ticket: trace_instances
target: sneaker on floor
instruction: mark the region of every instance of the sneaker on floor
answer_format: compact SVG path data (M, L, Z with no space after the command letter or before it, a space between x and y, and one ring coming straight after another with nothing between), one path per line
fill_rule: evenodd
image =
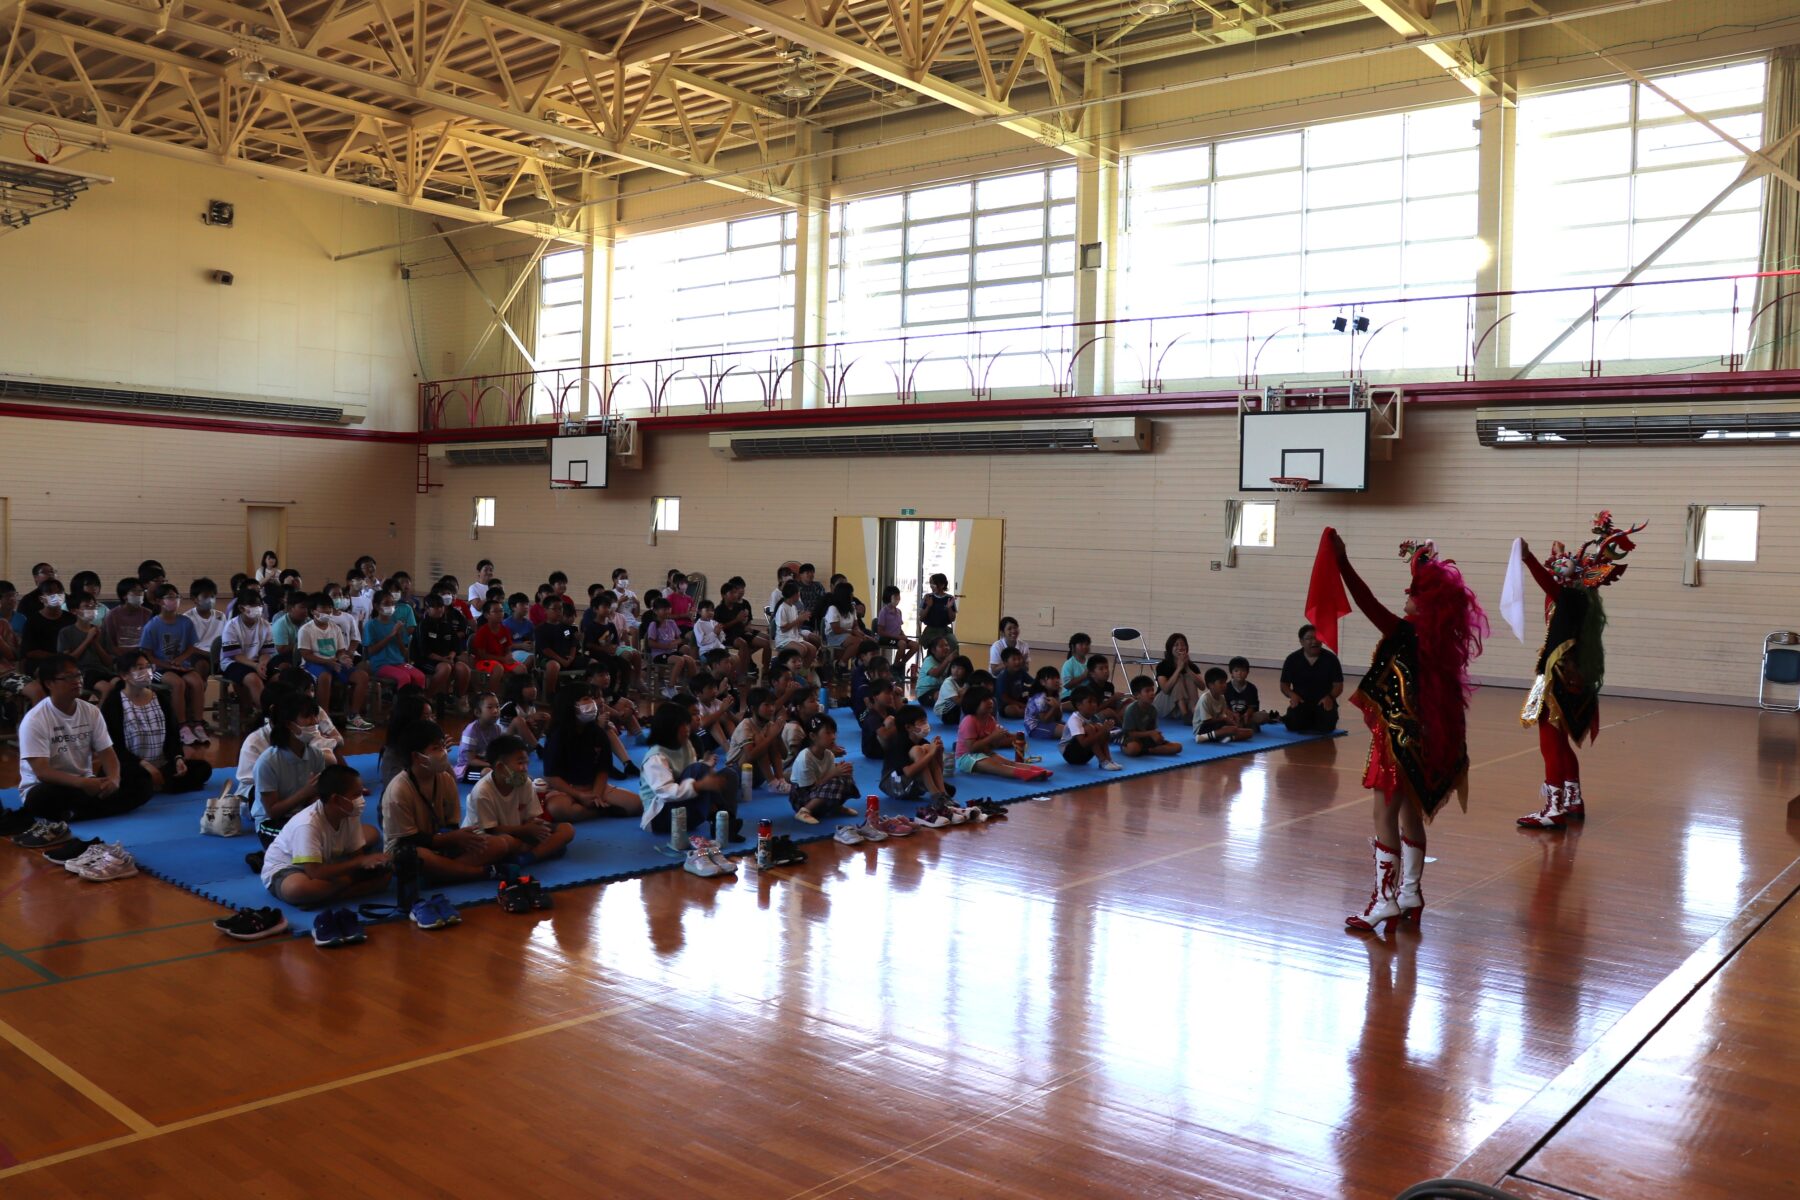
M890 837L904 837L911 836L915 831L914 823L907 817L896 815L890 815L877 818L878 826L884 834Z
M104 844L101 838L83 839L72 839L44 851L44 857L50 861L65 865L86 854L94 848Z
M365 942L367 937L362 921L355 911L347 908L336 909L338 923L337 927L345 945Z
M62 861L64 868L70 872L79 874L81 869L97 861L110 847L99 839L93 839L82 851Z
M237 940L252 941L274 936L288 931L289 927L284 915L280 910L267 907L242 909L232 916L214 920L213 925L218 931Z
M846 825L838 828L833 835L835 841L847 845L857 845L867 840L858 827Z
M338 947L344 944L345 940L341 926L340 915L345 910L337 909L328 909L316 915L313 922L312 937L315 945L324 948Z
M864 841L873 842L887 841L888 833L877 825L865 823L854 827Z
M686 872L703 878L715 878L725 873L719 866L710 853L702 849L691 849L686 856L683 868Z
M133 856L119 844L112 844L97 850L95 858L75 860L79 865L72 866L73 872L86 880L94 882L107 882L134 876L139 873Z
M715 842L711 844L709 855L715 865L719 867L723 874L735 875L738 869L737 863L724 853L723 848Z
M498 903L502 911L510 913L524 913L532 911L533 906L530 887L522 878L510 877L500 883L498 890Z
M21 848L32 849L42 849L67 842L72 836L68 825L60 821L51 821L40 818L34 821L31 826L13 837L13 843Z
M948 827L951 823L948 813L934 805L928 805L920 808L913 817L913 823L929 828L935 829Z
M1119 771L1123 769L1123 765L1116 760L1107 760L1100 764L1101 769L1111 771Z
M778 835L770 839L769 849L770 865L777 867L791 866L806 861L806 855L799 850L787 835Z
M1004 819L1008 816L1005 807L992 800L982 800L977 802L975 806L989 819Z
M947 819L948 824L953 826L967 823L974 819L978 819L968 807L946 803L940 806L941 810Z
M359 714L351 717L346 723L345 729L354 732L366 732L371 731L376 727Z
M434 902L439 896L428 899L421 899L413 905L410 911L410 918L415 925L424 930L433 930L443 928L449 924Z
M785 795L790 793L792 786L789 780L783 779L775 779L767 782L763 785L765 789L774 794Z
M22 809L7 809L0 806L0 836L11 837L28 829L34 824L34 819Z
M181 725L179 731L179 737L180 743L184 746L191 746L196 745L198 740L191 725Z

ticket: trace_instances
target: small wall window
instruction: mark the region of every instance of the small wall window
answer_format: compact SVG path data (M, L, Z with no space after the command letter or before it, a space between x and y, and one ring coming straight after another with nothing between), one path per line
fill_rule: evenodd
M1703 516L1699 558L1707 562L1756 562L1760 509L1751 507L1707 506Z
M1239 547L1271 548L1275 546L1276 504L1272 502L1246 501L1240 505L1238 525L1234 544Z
M680 527L680 497L656 497L654 501L654 528L660 532L678 532Z
M492 528L495 523L496 501L494 497L475 497L473 523L476 528Z

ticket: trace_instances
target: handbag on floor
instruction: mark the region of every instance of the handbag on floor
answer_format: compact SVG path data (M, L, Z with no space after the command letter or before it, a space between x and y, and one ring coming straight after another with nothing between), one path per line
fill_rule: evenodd
M233 785L236 780L228 780L224 790L220 795L207 801L200 823L200 831L202 835L216 836L229 838L238 836L243 832L240 810L241 802L234 792Z

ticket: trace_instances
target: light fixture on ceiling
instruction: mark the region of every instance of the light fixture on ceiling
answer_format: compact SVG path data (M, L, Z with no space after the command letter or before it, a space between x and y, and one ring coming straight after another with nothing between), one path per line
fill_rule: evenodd
M244 83L254 86L269 84L274 74L263 59L259 51L260 45L272 43L277 39L274 31L265 27L240 23L235 30L235 44L228 52L229 56L240 61L240 76Z
M250 57L244 63L241 69L241 76L245 83L259 86L266 84L272 79L272 72L260 57Z
M1138 15L1147 18L1163 17L1173 11L1175 5L1167 0L1138 0L1134 6Z
M897 109L909 109L915 107L920 103L921 97L917 92L907 88L897 87L889 90L876 92L874 98L875 102L884 106Z
M811 70L814 61L810 52L803 49L796 49L782 54L790 65L789 71L773 93L782 99L799 100L810 98L819 90L812 77Z

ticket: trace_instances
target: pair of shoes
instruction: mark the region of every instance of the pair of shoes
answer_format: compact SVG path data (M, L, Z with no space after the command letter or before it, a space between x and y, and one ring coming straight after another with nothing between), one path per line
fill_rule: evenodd
M1101 769L1111 771L1119 771L1123 769L1123 765L1117 761L1109 759L1100 764Z
M703 853L709 858L720 874L736 874L737 865L724 854L720 844L701 835L693 835L690 839L690 853Z
M889 835L879 824L880 819L878 816L877 823L872 824L867 822L852 827L860 836L863 841L872 842L878 842L885 841Z
M104 844L101 838L83 839L72 839L44 851L44 857L50 861L65 865L89 852L93 848Z
M249 941L258 940L287 932L289 927L284 914L279 910L271 907L242 909L232 916L214 920L213 925L218 931L237 940Z
M969 807L946 802L937 805L939 810L947 819L949 824L953 826L986 819L978 815Z
M911 836L915 831L914 823L906 817L897 815L877 817L876 826L888 837L904 837Z
M765 789L777 795L785 795L790 793L792 789L790 781L783 779L773 779L764 784Z
M100 839L95 838L86 843L83 849L73 854L57 859L69 872L79 874L81 870L96 862L110 847ZM65 843L56 850L61 853L68 846L77 843Z
M860 827L856 826L845 825L838 828L833 836L835 841L847 845L856 845L868 840L864 835Z
M54 821L38 818L25 830L13 836L12 840L15 845L26 849L42 849L68 841L72 836L68 825L61 821Z
M367 732L373 730L375 726L359 714L351 717L346 723L345 729L352 732Z
M64 865L70 871L91 882L107 882L134 876L139 873L134 857L122 845L116 843L91 849L89 853Z
M22 809L10 809L0 808L0 836L10 837L31 828L35 820Z
M529 875L506 878L498 887L498 904L504 912L521 913L537 910L546 910L552 907L552 901L539 882ZM438 895L433 900L442 899Z
M978 801L972 806L984 814L986 819L1007 819L1007 811L1004 806L992 800L985 799Z
M806 855L799 850L787 835L776 835L769 840L769 865L774 868L795 865L806 861Z
M440 893L420 900L413 905L410 915L413 922L422 929L433 930L461 923L462 918L444 895Z
M332 908L321 912L314 920L312 934L315 945L325 949L365 942L367 936L356 913L348 908Z
M179 729L179 739L182 746L192 746L197 745L199 740L196 736L192 726L184 724Z
M912 818L914 824L928 828L937 829L947 827L952 823L947 811L935 804L921 807Z

